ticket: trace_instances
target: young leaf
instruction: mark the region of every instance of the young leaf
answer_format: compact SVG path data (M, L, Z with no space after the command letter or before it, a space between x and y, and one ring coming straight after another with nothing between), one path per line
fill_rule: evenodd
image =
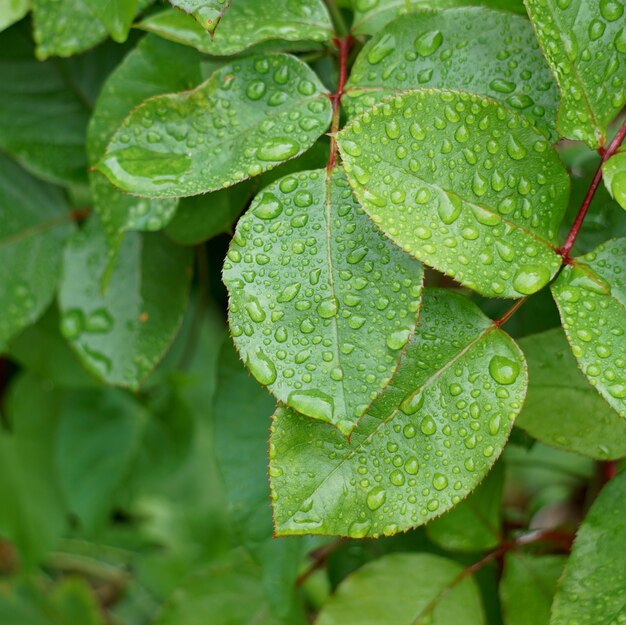
M16 22L22 19L29 11L31 7L31 0L7 0L0 9L0 31L4 30Z
M275 524L278 535L312 533L360 537L393 534L425 523L457 504L478 485L498 457L508 437L514 418L522 407L526 386L526 366L518 346L467 299L450 291L425 290L421 322L408 345L398 370L383 394L373 403L348 442L338 431L281 406L276 413L270 445L270 468Z
M346 94L343 100L351 117L379 102L384 97L419 87L459 89L491 97L523 113L551 140L557 140L554 130L558 101L558 90L542 54L529 21L523 17L476 7L446 10L434 13L423 11L403 16L389 24L370 41L358 56L346 87Z
M500 595L503 607L505 625L549 625L550 617L550 608L557 587L557 583L567 559L565 556L552 555L542 556L527 555L522 553L508 553L505 560L504 573L500 587Z
M59 189L32 177L0 152L0 310L0 347L13 336L38 319L53 299L59 275L64 243L73 230L66 201Z
M168 10L149 16L140 23L141 28L177 42L194 47L208 55L225 56L237 54L259 44L274 42L329 42L333 36L333 27L327 10L322 0L274 0L270 12L264 0L235 0L223 19L218 31L211 35L194 19L180 11Z
M478 587L470 576L462 580L463 568L457 563L442 557L429 554L399 553L386 556L365 565L342 582L336 593L323 608L316 623L320 625L426 625L450 625L454 624L473 625L484 625L485 621Z
M626 102L626 30L624 26L624 4L622 0L578 0L574 2L564 2L560 0L526 0L527 7L541 46L560 87L561 101L557 122L558 131L567 138L585 141L593 149L605 144L607 126L618 114Z
M603 174L603 179L607 189L613 198L626 210L626 148L622 148L602 165Z
M497 463L487 477L468 497L442 516L427 524L426 531L430 539L443 548L451 551L472 552L491 549L497 547L501 539L502 496L504 485L504 471L502 463Z
M118 42L123 42L127 39L130 28L138 8L138 0L84 0L114 40Z
M626 345L623 338L626 324L626 239L614 239L603 244L587 255L571 260L551 287L569 343L581 369L595 388L622 417L626 417Z
M453 7L464 7L481 5L491 8L515 12L524 15L526 12L522 0L353 0L355 10L354 21L352 29L355 34L360 35L366 34L371 35L377 34L384 26L400 15L406 13L408 7L412 10L433 9L445 9Z
M62 314L61 329L87 368L99 378L107 383L136 389L159 361L170 344L181 322L186 305L191 271L191 256L190 251L170 244L164 236L129 234L125 239L105 288L101 284L104 270L108 261L107 244L98 221L93 217L85 227L72 238L65 251L63 275L59 295L59 301Z
M339 133L338 141L348 178L361 205L382 231L407 252L483 295L514 298L534 293L547 284L561 265L561 258L554 250L553 243L567 205L569 178L555 151L526 118L487 98L453 91L424 90L407 93L389 100L360 116Z
M327 128L331 118L331 105L326 91L317 77L308 66L295 57L283 54L257 55L239 60L216 71L209 80L193 91L151 98L133 111L115 135L98 167L116 185L135 194L159 198L196 195L229 186L249 177L258 175L307 150Z
M544 333L520 339L520 345L526 356L529 368L529 384L527 398L516 424L538 440L555 447L576 452L601 461L626 457L626 422L601 398L578 368L562 329L555 329Z
M239 222L224 265L224 280L230 292L229 319L234 340L243 360L258 381L268 386L277 398L304 414L334 424L347 436L369 404L388 383L397 366L400 354L415 327L421 294L422 267L383 238L356 203L342 170L336 170L329 176L324 169L286 177L260 192L247 213Z
M583 625L612 625L624 619L626 600L626 569L623 558L625 537L624 522L626 515L626 473L621 473L606 485L589 511L579 530L552 606L550 625L570 625L574 622Z
M217 27L220 21L231 4L231 0L170 0L171 4L192 15L204 29L213 34Z

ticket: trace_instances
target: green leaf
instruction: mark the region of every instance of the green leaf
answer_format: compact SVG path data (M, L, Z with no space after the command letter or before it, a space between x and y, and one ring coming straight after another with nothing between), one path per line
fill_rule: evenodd
M85 0L86 3L116 42L123 42L127 39L130 28L138 8L138 0Z
M603 179L607 189L613 198L626 210L626 148L622 148L616 152L613 156L604 163L602 167L603 173Z
M623 337L626 324L626 239L614 239L601 245L589 254L569 261L551 288L559 310L568 341L581 369L595 388L622 417L626 417L626 345Z
M22 19L30 10L31 6L31 0L5 0L4 4L0 9L0 31L5 29Z
M624 4L622 0L577 0L573 3L560 0L526 0L527 7L541 46L560 87L561 103L557 120L557 128L564 137L585 141L592 149L605 144L607 127L620 111L626 102L626 82L623 77L626 73L626 31L624 27Z
M502 497L504 485L504 471L502 463L497 463L487 477L468 497L442 516L430 522L426 527L427 534L431 540L446 550L468 552L487 550L497 547L501 540L501 533Z
M453 7L482 6L525 14L523 0L352 0L355 10L352 31L358 35L366 34L371 35L377 34L385 25L400 15L407 12L407 5L412 10L418 10L427 8L434 9L444 9Z
M278 399L307 415L334 424L347 436L369 404L388 383L398 364L400 354L415 327L419 307L423 274L421 266L384 239L356 204L343 172L337 169L329 178L325 170L316 170L286 177L260 192L245 215L240 219L224 265L224 281L230 293L229 320L233 337L242 359L259 382L266 385ZM256 243L257 239L265 243L261 249Z
M104 291L101 285L101 277L109 259L107 244L97 219L92 218L83 229L73 237L66 248L59 300L62 316L60 328L87 368L99 378L107 383L137 389L164 354L178 330L186 306L191 272L191 255L189 251L169 243L166 238L155 234L149 235L129 234L124 241Z
M504 625L548 625L550 620L550 608L557 587L557 583L567 559L565 556L552 555L540 556L529 555L521 553L508 553L505 560L504 573L500 587L500 593L504 616Z
M538 440L558 448L574 451L589 457L604 460L626 457L626 422L601 398L578 368L562 330L555 329L544 333L523 338L520 343L528 361L529 371L529 386L526 402L516 424Z
M515 417L521 408L526 390L526 366L519 348L466 298L449 291L426 289L421 322L407 347L399 368L387 389L372 405L348 441L336 430L283 407L276 412L270 446L270 468L275 524L278 535L310 533L359 537L390 534L423 524L456 505L476 487L494 463L506 442Z
M551 140L557 139L554 129L559 96L557 88L539 47L529 21L522 17L482 8L460 8L437 12L420 12L402 16L388 25L367 44L357 59L346 87L346 96L342 101L352 117L377 103L384 97L419 87L429 87L457 89L491 97L523 113Z
M208 81L191 92L154 97L135 109L114 136L99 167L115 185L134 194L156 197L191 196L230 186L249 177L258 175L307 150L326 129L331 118L331 105L325 89L309 67L293 56L275 54L253 56L236 61L216 71ZM179 126L179 120L184 120L184 128Z
M172 5L181 9L185 12L193 15L196 20L210 33L214 33L220 21L231 4L231 0L170 0Z
M68 207L60 190L32 177L0 152L0 310L0 346L40 317L53 299L56 288L61 265L63 246L72 229Z
M553 244L567 204L569 189L569 178L555 151L526 118L487 98L453 91L424 90L412 92L391 99L359 117L338 134L338 141L348 178L361 205L382 231L407 252L483 295L509 298L532 294L547 284L561 265L561 257L554 251Z
M365 565L343 581L336 593L323 608L316 623L320 625L416 625L420 624L439 625L463 624L468 625L481 625L485 623L479 590L472 578L461 579L463 568L453 561L430 554L399 553L386 556Z
M118 491L128 473L137 452L141 432L149 416L138 403L119 390L106 389L100 391L94 390L72 393L65 403L61 412L56 439L56 459L61 487L69 509L73 512L87 531L93 531L104 524L111 512Z
M569 625L573 622L583 625L613 625L626 617L626 571L622 557L626 532L626 473L621 473L606 485L592 506L579 529L552 607L551 625Z
M258 44L274 42L329 42L333 36L333 27L327 10L322 0L274 0L270 12L264 0L235 0L221 22L219 29L213 34L208 33L196 20L180 11L172 10L164 11L148 17L139 24L141 28L177 42L194 47L207 54L222 56L237 54Z

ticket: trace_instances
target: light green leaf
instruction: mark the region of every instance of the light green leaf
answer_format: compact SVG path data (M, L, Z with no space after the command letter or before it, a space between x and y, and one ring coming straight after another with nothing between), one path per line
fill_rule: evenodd
M431 540L445 549L452 551L471 552L492 549L499 545L501 538L502 497L504 485L504 471L502 463L497 463L487 477L468 497L442 516L430 522L426 527L427 534Z
M88 369L106 383L137 389L164 354L179 328L187 302L191 271L191 255L189 251L169 243L166 238L155 234L148 235L130 234L125 239L104 290L101 283L102 275L109 259L107 245L98 220L92 217L85 227L72 238L65 251L64 267L59 296L62 332Z
M548 283L561 265L561 258L552 247L566 207L569 190L569 178L555 151L526 118L487 98L453 91L424 90L411 92L391 99L360 116L339 133L338 140L348 178L361 205L382 231L407 252L485 296L518 297L536 292Z
M604 460L626 457L626 422L601 398L578 368L562 329L555 329L544 333L523 338L520 343L529 364L529 385L527 399L516 424L538 440L558 448L574 451L589 457Z
M409 6L411 10L432 9L443 9L455 7L482 6L525 14L523 0L352 0L354 5L354 21L352 29L355 34L360 35L365 34L372 35L377 33L388 23L400 15L406 13Z
M469 576L465 579L459 578L464 569L457 563L439 556L424 554L399 553L386 556L365 565L343 581L336 593L323 608L316 623L320 625L427 625L450 625L454 624L481 625L485 623L479 590L473 579Z
M220 21L231 4L231 0L170 0L172 5L181 9L185 12L193 15L196 20L210 33L214 33Z
M135 194L159 198L196 195L229 186L273 168L307 150L327 128L331 118L331 105L325 89L310 68L295 57L282 54L259 55L238 60L216 71L208 81L191 92L154 97L135 109L114 136L98 167L115 185ZM181 135L180 120L185 120Z
M259 382L266 385L278 399L307 415L334 424L347 436L369 404L388 383L398 364L401 351L415 327L419 307L423 274L421 266L382 237L355 202L342 170L335 170L329 178L325 170L316 170L285 177L259 193L246 215L240 219L224 265L224 281L230 292L229 319L233 337L242 359ZM264 246L260 248L255 242L263 235Z
M428 87L458 89L491 97L523 113L550 139L556 140L554 129L559 96L558 90L538 45L531 25L525 18L483 8L460 8L437 12L422 11L403 16L389 24L366 45L357 59L346 87L346 95L343 100L351 117L379 102L384 97L419 87Z
M603 244L587 255L571 260L551 287L569 343L581 369L595 388L622 417L626 417L626 343L623 338L626 325L626 239L613 239Z
M623 557L626 532L626 473L622 472L606 485L592 506L579 529L552 607L551 625L570 625L574 622L580 625L615 625L626 618L626 570Z
M16 22L20 20L30 11L31 5L31 0L5 0L2 7L0 7L0 31L4 30Z
M541 46L559 84L561 95L561 103L557 120L557 128L564 137L584 141L593 149L606 143L606 129L626 103L626 33L623 0L577 0L566 2L562 0L526 0L527 7Z
M281 41L294 42L329 42L333 36L333 27L327 10L322 0L274 0L270 12L265 0L236 0L221 21L219 29L213 34L208 33L196 20L180 11L172 10L164 11L148 17L140 23L140 27L182 44L192 46L205 53L220 56L237 54L258 44Z
M59 189L32 177L0 152L0 310L0 346L40 317L54 297L61 265L63 246L73 227L71 223L66 201Z
M130 28L138 8L138 0L84 0L114 40L121 43L127 39Z
M567 559L565 556L551 555L537 556L514 552L508 554L505 559L504 572L500 587L500 593L503 609L505 625L548 625L550 618L550 608L557 587L557 583Z
M603 173L603 179L607 189L611 195L622 207L626 209L626 148L622 148L616 152L613 156L604 163L602 167Z
M526 366L519 348L469 300L448 290L425 290L421 322L409 343L394 379L361 420L349 441L327 425L280 406L276 414L270 445L270 468L275 524L278 535L312 533L358 537L392 534L423 524L456 505L478 485L498 457L508 437L514 418L522 407L526 386Z

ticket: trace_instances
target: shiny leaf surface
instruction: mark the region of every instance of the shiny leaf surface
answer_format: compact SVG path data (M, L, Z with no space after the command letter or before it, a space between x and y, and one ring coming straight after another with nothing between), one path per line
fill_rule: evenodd
M137 11L138 0L84 0L92 11L115 41L122 42L126 40L133 20Z
M231 4L231 0L170 0L172 5L179 8L186 13L190 14L209 32L213 34L224 14Z
M613 198L626 210L626 149L621 149L603 164L603 179L607 189Z

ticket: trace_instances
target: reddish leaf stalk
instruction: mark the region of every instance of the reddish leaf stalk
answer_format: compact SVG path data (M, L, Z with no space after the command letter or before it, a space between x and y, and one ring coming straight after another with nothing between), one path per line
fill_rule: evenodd
M516 301L512 307L507 311L504 314L501 318L493 322L496 327L499 328L503 326L517 311L528 299L528 297L524 297Z

